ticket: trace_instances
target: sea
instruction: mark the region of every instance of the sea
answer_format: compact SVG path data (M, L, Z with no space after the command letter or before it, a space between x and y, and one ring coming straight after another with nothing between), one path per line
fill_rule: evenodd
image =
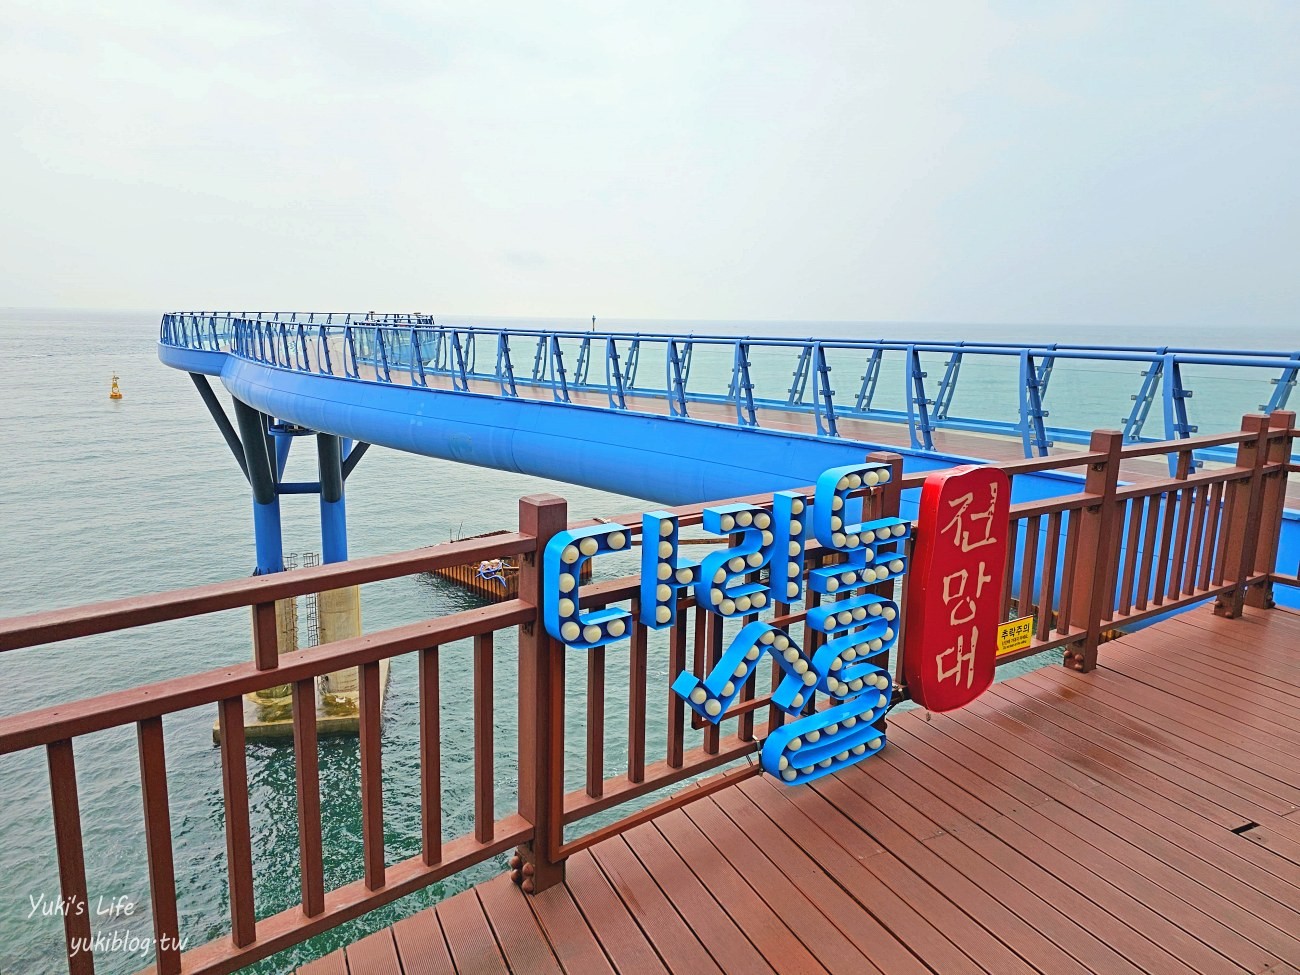
M160 311L0 309L0 617L248 576L254 561L249 489L187 376L161 365L155 352ZM517 525L518 498L543 491L562 495L574 519L649 509L654 501L377 448L370 450L347 482L350 553L355 557L399 551ZM137 971L152 960L152 925L135 734L128 727L76 739L76 758L93 931L101 937L95 970L112 975ZM0 717L248 660L249 614L233 611L0 655ZM46 759L39 749L0 757L0 975L38 975L66 970ZM215 708L198 708L165 718L166 756L182 937L194 948L229 931L220 761L211 737ZM868 338L1295 349L1294 329L816 322L660 321L601 318L600 329L730 335ZM262 918L297 904L299 883L292 748L273 742L248 745L257 914ZM389 864L419 853L416 673L411 658L394 660L385 703L383 739L385 836ZM1142 380L1139 362L1060 362L1052 379L1049 423L1086 429L1118 426ZM322 738L320 757L328 888L361 877L359 766L356 738ZM473 828L469 649L452 647L443 653L444 832L449 839ZM504 856L420 891L249 968L256 973L283 973L503 870ZM1185 367L1192 418L1204 432L1231 429L1270 397L1273 372ZM478 598L443 580L415 575L363 588L363 626L370 631L477 606ZM495 732L497 814L514 808L514 643L505 633L496 645ZM1005 360L964 364L952 415L1015 417L1015 362ZM289 495L283 502L285 551L301 561L319 550L318 510L313 497ZM785 395L793 361L765 359L755 365L756 396ZM588 320L447 317L446 323L581 329ZM699 382L726 389L728 354L700 355ZM314 480L314 451L308 443L291 454L286 480ZM617 695L611 692L609 771L623 759ZM879 407L902 408L902 371L882 377ZM581 780L582 734L568 735L567 764L573 786ZM580 701L586 674L576 666L570 675L569 702ZM666 686L663 656L651 658L651 689ZM617 654L610 654L608 687L626 686ZM839 374L855 385L863 364L845 362ZM927 362L932 384L942 372L942 355ZM120 377L123 400L107 398L113 375ZM1158 402L1148 432L1160 432ZM570 727L583 727L575 708ZM647 358L641 369L663 368Z

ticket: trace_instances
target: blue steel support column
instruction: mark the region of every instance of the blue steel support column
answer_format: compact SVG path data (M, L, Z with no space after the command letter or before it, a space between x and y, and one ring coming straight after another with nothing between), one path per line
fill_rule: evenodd
M263 414L235 398L234 407L245 454L245 460L253 495L254 530L257 562L254 574L261 575L282 571L284 566L280 508L272 457L268 450L266 429Z
M330 563L346 561L348 556L342 451L340 439L334 435L317 433L317 444L320 487L320 508L323 562Z

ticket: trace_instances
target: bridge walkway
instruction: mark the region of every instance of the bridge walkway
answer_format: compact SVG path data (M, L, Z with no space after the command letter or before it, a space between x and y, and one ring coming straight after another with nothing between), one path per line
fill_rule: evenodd
M1252 609L1240 620L1224 620L1199 607L1102 646L1100 668L1086 675L1053 666L999 683L972 706L948 716L909 710L890 718L890 746L875 759L795 790L752 777L600 843L570 860L565 884L528 898L503 875L298 970L305 975L431 975L444 972L680 972L1093 973L1285 973L1300 968L1300 613Z
M932 432L934 448L937 453L971 458L985 463L1010 464L1025 461L1025 455L1020 440L999 434L940 428ZM904 423L841 416L836 420L841 438L881 448L910 449L909 427ZM756 411L760 428L805 434L816 434L814 417L806 412L759 406ZM1134 484L1151 483L1168 478L1169 468L1164 456L1124 459L1120 478ZM737 421L734 403L692 401L688 406L690 418L735 426ZM425 380L428 387L445 392L498 395L500 387L489 381L469 379L467 391L457 391L450 377L429 373ZM628 412L666 416L671 414L667 399L661 396L647 396L628 393L625 400ZM609 407L605 393L571 388L568 392L571 403L605 409ZM550 402L555 398L551 386L518 382L517 390L521 398ZM1087 444L1055 443L1050 451L1053 456L1087 452ZM1286 505L1290 508L1300 507L1300 478L1287 485ZM374 366L362 363L359 367L360 378L379 382ZM1211 467L1227 466L1210 462Z

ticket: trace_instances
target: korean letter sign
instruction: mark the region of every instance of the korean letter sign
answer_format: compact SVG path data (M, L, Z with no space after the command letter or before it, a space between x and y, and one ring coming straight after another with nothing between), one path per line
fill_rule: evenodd
M991 685L994 676L1009 526L1009 482L1004 472L992 467L966 466L928 476L923 486L905 614L904 674L913 699L932 712L955 710L973 701Z

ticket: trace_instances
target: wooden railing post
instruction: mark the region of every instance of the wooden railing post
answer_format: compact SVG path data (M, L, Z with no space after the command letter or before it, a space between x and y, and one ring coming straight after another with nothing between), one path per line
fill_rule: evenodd
M1264 453L1266 466L1277 466L1276 470L1263 474L1261 514L1254 566L1254 575L1273 573L1276 567L1283 514L1286 502L1287 470L1293 442L1288 432L1295 427L1296 412L1278 410L1269 415L1269 430ZM1245 596L1246 605L1257 608L1270 608L1274 607L1272 579L1248 589Z
M1264 414L1245 414L1241 427L1243 433L1253 435L1239 443L1236 461L1237 468L1252 471L1249 480L1235 482L1230 505L1225 506L1225 524L1220 543L1225 553L1225 578L1234 585L1231 590L1217 597L1214 609L1215 614L1228 618L1238 618L1243 612L1248 581L1255 568L1260 534L1259 523L1263 510L1263 471L1268 455L1267 446L1268 416Z
M523 557L519 575L519 598L537 608L533 620L519 627L519 718L518 813L534 826L534 840L518 848L511 861L512 877L528 893L540 892L564 880L564 863L554 857L563 840L563 772L564 666L563 649L545 630L542 614L543 574L543 551L552 537L567 527L567 502L553 495L534 495L519 500L520 532L536 537L536 550Z
M1104 459L1092 463L1087 471L1084 491L1095 498L1070 515L1079 519L1071 592L1069 596L1069 626L1085 632L1082 641L1065 651L1064 664L1086 673L1095 668L1102 629L1102 621L1112 615L1110 604L1114 598L1114 567L1117 557L1117 542L1122 529L1116 496L1124 434L1113 430L1097 430L1092 433L1089 451L1106 455Z

